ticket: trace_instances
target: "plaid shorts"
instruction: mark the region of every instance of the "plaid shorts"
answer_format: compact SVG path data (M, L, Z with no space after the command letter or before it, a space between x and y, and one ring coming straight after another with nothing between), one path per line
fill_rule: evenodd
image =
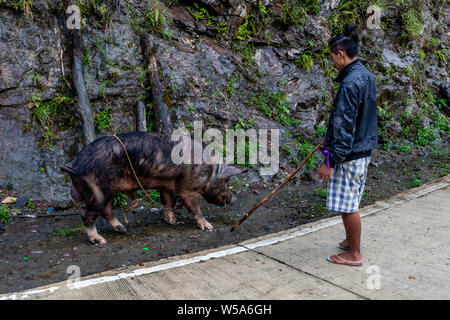
M359 205L364 189L368 166L370 162L371 157L367 157L338 164L335 165L332 175L328 183L327 194L327 209L333 211L345 213L350 213L359 211Z

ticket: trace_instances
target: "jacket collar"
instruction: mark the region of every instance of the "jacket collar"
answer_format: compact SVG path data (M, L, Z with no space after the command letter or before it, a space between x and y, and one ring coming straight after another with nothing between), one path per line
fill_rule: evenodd
M339 75L333 80L340 83L354 68L357 64L360 64L360 60L358 57L357 59L345 66L344 69L341 70L339 74Z

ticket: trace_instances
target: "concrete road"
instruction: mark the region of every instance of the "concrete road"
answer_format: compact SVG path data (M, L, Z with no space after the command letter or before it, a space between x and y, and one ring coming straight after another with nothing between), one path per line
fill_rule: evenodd
M352 267L336 265L326 261L327 257L340 251L336 245L344 238L344 228L340 217L335 217L260 238L246 241L240 244L113 270L106 272L18 293L0 294L0 299L278 299L450 299L450 175L439 180L361 209L363 233L362 239L364 266Z

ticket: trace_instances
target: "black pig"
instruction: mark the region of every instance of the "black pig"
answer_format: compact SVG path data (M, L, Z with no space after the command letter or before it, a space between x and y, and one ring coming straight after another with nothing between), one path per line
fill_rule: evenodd
M171 140L170 134L143 132L130 132L117 135L125 146L135 171L144 189L155 189L160 192L162 204L165 208L165 220L171 224L177 224L174 208L176 195L182 200L201 230L214 228L203 216L200 207L200 197L202 196L210 203L221 205L231 204L232 195L228 188L227 183L231 176L244 172L234 167L223 164L174 164L171 158L172 148L179 142ZM70 174L73 184L71 191L72 198L77 202L84 202L84 206L80 213L86 229L87 236L92 243L103 244L107 241L96 231L95 220L100 214L105 218L115 231L125 233L127 230L113 214L113 198L116 192L121 192L129 195L134 191L140 188L135 178L124 150L122 146L114 136L106 136L97 139L82 150L72 161L60 168Z

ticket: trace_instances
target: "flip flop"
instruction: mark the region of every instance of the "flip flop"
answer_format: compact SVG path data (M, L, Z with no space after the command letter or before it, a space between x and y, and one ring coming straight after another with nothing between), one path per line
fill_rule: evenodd
M357 262L349 261L341 257L336 254L336 255L329 256L327 259L329 262L342 265L355 266L361 266L363 265L362 260L359 262ZM334 257L335 259L332 258Z

